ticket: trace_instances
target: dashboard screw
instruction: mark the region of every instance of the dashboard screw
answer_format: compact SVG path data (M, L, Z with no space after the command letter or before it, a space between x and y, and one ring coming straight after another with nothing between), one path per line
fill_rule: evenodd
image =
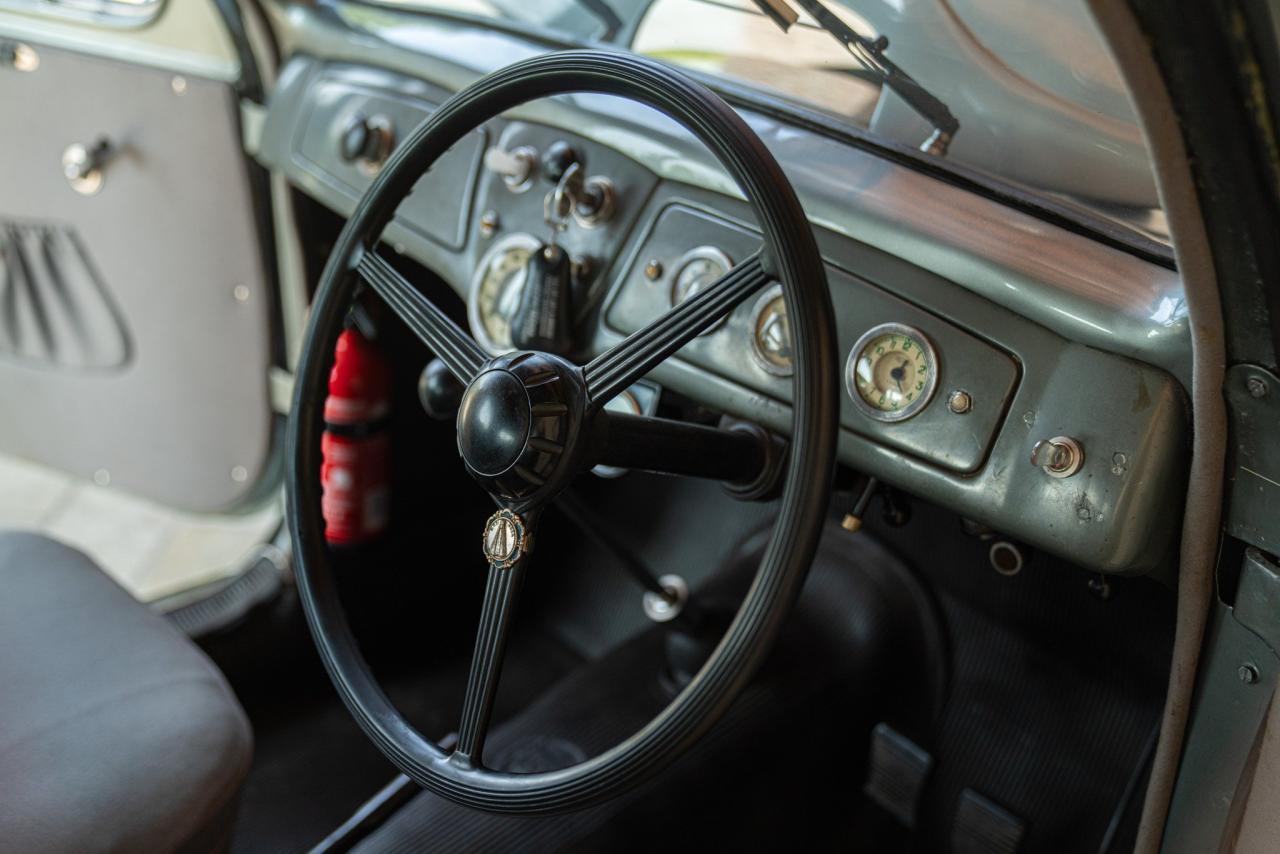
M649 260L644 269L644 276L650 281L657 281L663 275L663 266L661 262L655 259Z
M1118 451L1113 454L1111 472L1118 477L1124 475L1127 470L1128 460L1127 455L1122 452Z
M972 410L973 402L971 395L967 392L963 390L955 390L951 394L948 400L948 407L951 412L958 415L967 413Z
M1252 663L1245 663L1240 666L1237 671L1240 681L1246 684L1255 684L1259 678L1259 674L1257 669Z
M495 234L499 227L499 216L497 212L493 210L487 210L482 214L479 224L479 230L481 235L486 238L490 238Z
M1247 388L1251 397L1258 399L1265 397L1268 392L1268 384L1263 378L1256 376L1248 377L1247 384Z

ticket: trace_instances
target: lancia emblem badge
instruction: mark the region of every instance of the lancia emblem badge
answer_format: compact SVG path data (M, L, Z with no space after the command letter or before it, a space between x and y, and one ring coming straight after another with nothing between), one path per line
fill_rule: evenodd
M483 536L483 543L485 556L489 563L499 569L509 568L519 560L527 550L526 530L522 518L509 510L503 509L492 515L486 523Z

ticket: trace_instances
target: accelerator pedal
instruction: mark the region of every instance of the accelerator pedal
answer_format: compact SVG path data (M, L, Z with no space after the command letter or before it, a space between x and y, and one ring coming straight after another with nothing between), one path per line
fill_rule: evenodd
M1025 821L971 788L965 788L960 796L952 830L951 853L956 854L1016 854L1020 848L1025 832Z
M921 747L882 721L872 731L868 776L862 791L868 798L887 812L906 828L914 828L920 795L933 764L933 757Z

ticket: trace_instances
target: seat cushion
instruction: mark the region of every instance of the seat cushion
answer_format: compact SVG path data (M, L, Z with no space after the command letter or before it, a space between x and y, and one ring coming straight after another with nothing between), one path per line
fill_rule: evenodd
M211 850L225 843L236 795L251 763L252 741L248 720L216 665L163 618L135 600L82 553L33 533L0 532L0 849L26 852Z

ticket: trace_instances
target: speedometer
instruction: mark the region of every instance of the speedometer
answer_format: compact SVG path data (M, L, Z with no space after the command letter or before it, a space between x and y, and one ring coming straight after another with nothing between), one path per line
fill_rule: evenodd
M518 308L525 283L527 265L532 254L542 244L533 236L526 233L514 233L497 242L483 255L472 280L468 301L468 319L473 333L480 344L495 356L513 350L510 323Z

